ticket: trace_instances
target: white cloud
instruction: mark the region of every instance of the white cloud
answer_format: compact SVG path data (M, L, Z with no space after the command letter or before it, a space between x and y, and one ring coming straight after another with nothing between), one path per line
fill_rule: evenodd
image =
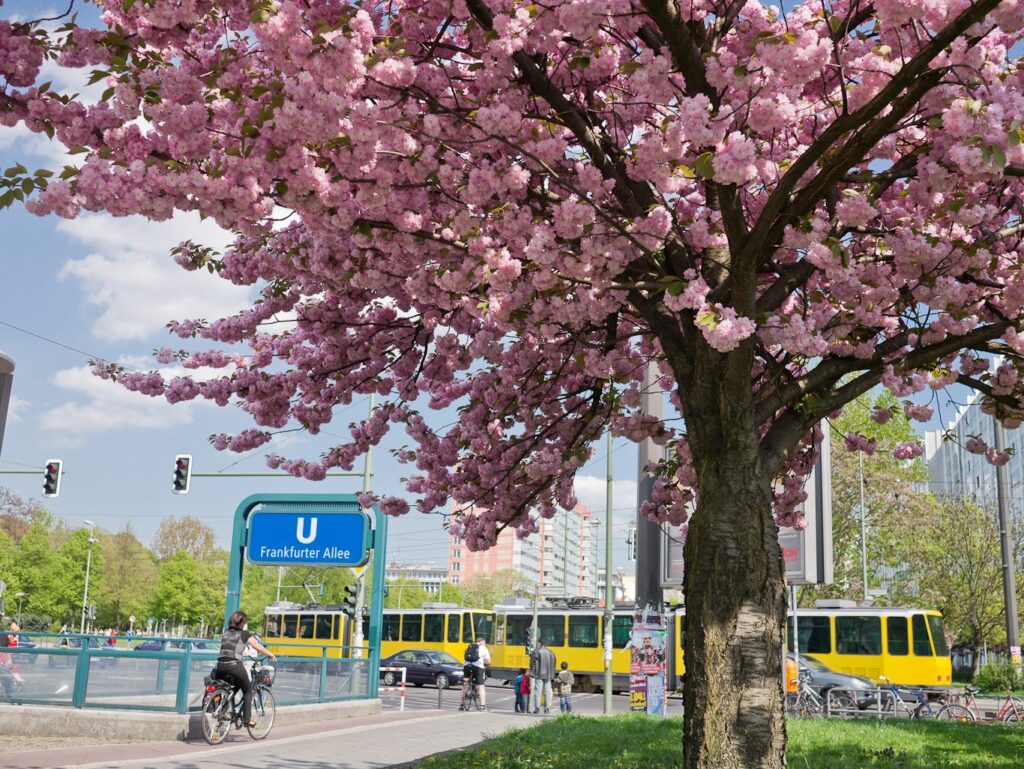
M24 399L20 398L16 395L12 394L8 406L8 418L11 423L22 422L22 414L31 406L30 402Z
M40 422L43 429L70 437L99 433L122 428L164 429L193 424L195 408L213 405L203 400L171 404L161 397L153 397L130 391L118 384L95 376L87 365L58 371L53 380L56 386L71 393L73 399L44 413ZM160 368L166 380L186 373L200 380L219 374L207 368L188 372L178 368Z
M83 258L67 262L60 273L62 277L78 281L88 302L103 310L92 326L93 335L105 340L138 340L163 334L167 321L194 318L214 319L232 314L246 306L249 289L231 284L203 270L188 272L177 266L169 255L169 250L185 239L221 250L231 241L231 236L211 221L201 221L197 214L179 214L167 222L152 222L138 216L116 218L105 215L87 215L59 222L58 228L96 251Z
M580 502L597 514L603 516L606 505L606 480L602 477L587 475L579 475L575 477L574 486L575 493ZM619 521L634 520L636 515L637 497L638 490L636 481L631 479L613 480L613 515Z

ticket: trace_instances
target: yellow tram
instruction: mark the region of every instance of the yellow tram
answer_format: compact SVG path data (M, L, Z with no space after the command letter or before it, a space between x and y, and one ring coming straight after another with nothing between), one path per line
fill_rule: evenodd
M908 686L943 687L951 685L952 670L940 612L915 608L868 608L820 603L817 608L798 610L799 653L812 656L835 671ZM530 666L525 644L533 621L532 602L521 600L496 606L493 611L462 608L453 604L427 603L420 609L385 610L383 617L381 658L409 649L426 649L446 652L461 660L466 646L477 637L487 638L492 660L492 677L511 682L520 668ZM266 608L263 641L276 655L321 657L325 648L328 658L348 656L346 647L351 645L351 623L338 606L308 607L280 602ZM603 685L603 608L559 608L543 603L537 608L538 633L560 662L567 661L583 691L595 691ZM614 607L612 630L612 663L614 690L628 690L629 650L634 611L631 605ZM665 642L669 659L668 681L680 684L683 672L684 609L670 611ZM787 621L788 648L792 651L792 618ZM368 639L368 622L364 617L364 639Z

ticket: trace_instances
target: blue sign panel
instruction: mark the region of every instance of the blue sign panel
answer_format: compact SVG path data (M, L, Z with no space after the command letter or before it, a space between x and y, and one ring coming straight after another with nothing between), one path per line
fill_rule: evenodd
M246 558L251 564L287 566L288 565L359 566L367 561L370 542L370 517L361 512L281 511L260 509L250 515Z

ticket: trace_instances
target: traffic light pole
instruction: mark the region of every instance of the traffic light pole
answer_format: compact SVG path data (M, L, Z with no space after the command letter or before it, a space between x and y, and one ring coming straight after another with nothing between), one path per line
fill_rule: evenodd
M613 437L609 427L607 434L606 501L605 564L605 602L603 618L604 624L603 652L604 656L603 713L611 716L613 705L613 674L612 669L614 588L612 574L614 568L613 551L614 538L613 515Z

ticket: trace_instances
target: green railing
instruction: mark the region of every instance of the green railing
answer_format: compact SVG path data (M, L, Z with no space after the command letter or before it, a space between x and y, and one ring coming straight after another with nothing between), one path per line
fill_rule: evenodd
M110 646L105 636L20 633L20 637L38 644L32 648L21 646L11 649L15 671L24 679L24 687L16 687L11 676L0 671L0 701L86 708L108 708L185 713L201 708L204 678L215 667L219 642L191 638L135 637L129 644L119 637L117 646ZM328 657L328 653L337 654L338 647L327 648L316 645L300 645L317 651L318 656L280 656L272 664L276 671L273 689L279 705L316 703L368 698L376 679L376 671L371 672L369 657ZM137 648L148 641L160 644L158 648ZM349 655L355 650L343 646L341 653Z

